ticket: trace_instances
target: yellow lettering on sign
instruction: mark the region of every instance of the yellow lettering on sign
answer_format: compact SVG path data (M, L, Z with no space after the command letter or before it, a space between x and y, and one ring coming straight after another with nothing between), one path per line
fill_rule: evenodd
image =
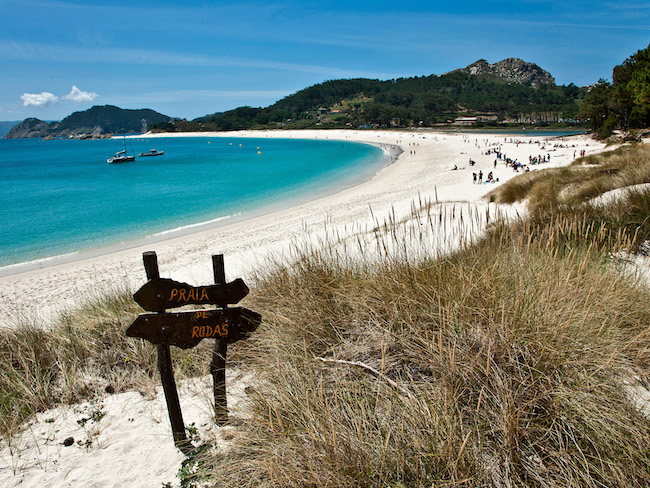
M193 326L191 338L201 338L224 337L228 335L228 322L223 324L217 324L213 326L208 325L202 326ZM197 319L209 319L210 317L208 311L198 310L194 312Z
M176 300L177 302L188 301L196 301L209 300L210 298L207 288L195 288L189 289L179 288L172 288L169 299L171 301Z

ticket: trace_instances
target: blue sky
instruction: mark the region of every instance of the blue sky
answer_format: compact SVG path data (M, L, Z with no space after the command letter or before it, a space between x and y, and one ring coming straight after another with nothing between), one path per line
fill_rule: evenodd
M511 56L534 62L551 73L559 84L587 85L611 76L613 67L650 43L650 1L495 0L491 1L303 1L290 0L229 2L149 0L86 2L74 0L0 0L0 120L21 120L27 117L58 121L72 112L106 104L127 108L151 108L167 115L191 118L244 105L265 106L302 88L331 79L361 77L385 79L445 73L483 58L492 63Z

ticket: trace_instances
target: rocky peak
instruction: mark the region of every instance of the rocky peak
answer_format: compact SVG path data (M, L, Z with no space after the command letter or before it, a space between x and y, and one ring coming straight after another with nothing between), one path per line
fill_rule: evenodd
M457 70L473 75L491 76L511 83L529 84L536 86L544 84L555 85L555 80L549 73L533 63L529 63L517 58L509 58L490 65L485 59L479 60L463 69Z

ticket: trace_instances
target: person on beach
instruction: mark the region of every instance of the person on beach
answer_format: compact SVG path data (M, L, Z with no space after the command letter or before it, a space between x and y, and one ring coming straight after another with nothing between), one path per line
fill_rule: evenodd
M480 184L482 183L483 175L482 171L483 170L479 171L478 178L478 183Z
M477 174L475 171L473 174L473 184L476 184L477 182Z

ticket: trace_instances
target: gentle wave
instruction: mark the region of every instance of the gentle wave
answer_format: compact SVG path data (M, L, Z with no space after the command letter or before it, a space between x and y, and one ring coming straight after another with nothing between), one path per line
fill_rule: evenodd
M184 233L187 231L207 227L211 227L219 223L223 223L228 220L230 220L238 216L245 215L247 212L239 212L233 214L216 218L208 221L186 225L152 234L151 237L155 238L160 237L167 236L175 234Z

